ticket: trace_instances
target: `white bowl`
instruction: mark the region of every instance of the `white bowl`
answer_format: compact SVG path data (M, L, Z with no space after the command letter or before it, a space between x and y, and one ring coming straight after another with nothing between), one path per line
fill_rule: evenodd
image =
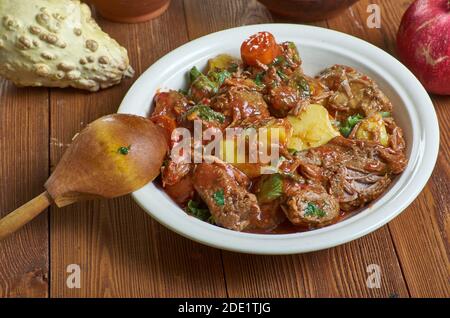
M390 221L407 207L417 196L425 185L431 174L436 161L439 145L439 130L437 118L431 101L425 89L409 70L389 54L366 42L351 36L331 30L309 26L289 24L261 24L230 29L208 35L190 42L174 50L159 60L141 75L131 88L120 105L119 112L146 116L151 112L153 96L157 90L169 88L178 89L186 85L186 75L189 69L195 65L201 68L205 66L208 59L220 53L228 53L238 57L241 42L250 35L260 31L270 31L279 42L291 40L296 43L303 61L303 66L306 73L312 75L334 64L345 64L371 76L391 100L394 106L394 117L405 133L409 163L406 169L383 196L359 213L339 223L323 228L307 232L281 235L244 233L233 231L206 223L188 215L173 202L165 193L152 183L133 193L133 197L141 207L162 224L174 231L193 240L215 247L234 251L258 254L287 254L308 252L328 248L351 241L375 230Z

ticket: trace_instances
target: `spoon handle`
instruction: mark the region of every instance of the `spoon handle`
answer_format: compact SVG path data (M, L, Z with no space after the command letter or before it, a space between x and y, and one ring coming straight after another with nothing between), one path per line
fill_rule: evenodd
M7 215L0 220L0 240L2 240L8 236L13 233L36 217L52 203L52 199L48 192L46 191L23 205Z

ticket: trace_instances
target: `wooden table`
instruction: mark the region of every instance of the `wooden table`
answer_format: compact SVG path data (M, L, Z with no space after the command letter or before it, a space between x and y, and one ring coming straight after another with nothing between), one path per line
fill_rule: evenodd
M449 161L450 98L432 96L441 126L441 149L434 173L424 190L409 208L393 221L367 236L336 248L308 254L277 257L246 255L223 251L197 244L170 231L153 220L128 197L83 203L61 209L53 207L17 233L0 244L0 296L7 297L450 297L449 243L450 229L449 199L450 194ZM89 122L103 115L114 112L134 80L125 80L122 84L98 93L87 93L72 89L17 88L2 78L0 82L0 216L5 214L43 191L44 183L74 135ZM215 31L246 24L285 21L272 15L255 0L173 0L170 9L163 16L147 23L130 25L112 23L99 18L102 28L127 48L137 76L163 55L190 40ZM342 15L315 25L342 31L364 39L393 54L395 50L395 35L402 15L411 0L363 0ZM380 4L382 21L381 29L366 28L368 3ZM79 264L81 271L81 288L69 289L66 284L69 264ZM379 264L381 271L381 288L368 288L366 284L369 264Z

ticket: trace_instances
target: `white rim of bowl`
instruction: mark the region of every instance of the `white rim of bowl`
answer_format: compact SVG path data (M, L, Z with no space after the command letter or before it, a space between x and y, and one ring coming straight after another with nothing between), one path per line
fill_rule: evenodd
M167 218L167 203L169 199L152 183L131 194L136 202L148 213L160 223L177 233L198 242L214 247L243 253L277 255L303 253L334 247L361 237L377 229L390 221L408 207L420 193L430 177L437 159L439 147L439 129L437 117L430 97L416 77L402 64L386 52L367 42L347 34L332 30L311 26L291 24L260 24L233 28L209 34L187 43L168 53L151 66L139 77L126 94L119 108L118 113L133 113L129 109L135 95L140 95L138 86L145 82L154 73L158 74L164 70L169 71L179 65L180 53L183 53L182 60L191 60L191 56L201 55L202 48L218 37L238 31L251 34L264 30L275 33L282 33L289 29L297 32L328 33L332 38L332 43L339 43L353 51L340 47L339 51L346 51L346 56L352 56L389 82L407 106L414 127L418 127L421 134L413 133L413 137L410 160L406 169L398 178L394 186L373 204L352 217L330 226L307 232L287 234L258 234L237 232L209 224L188 215L178 208L184 214L179 213ZM320 43L321 48L326 47L332 51L336 47L327 43ZM148 190L152 192L153 200L149 200ZM310 44L318 41L304 40ZM383 69L376 65L385 65ZM396 74L395 79L389 74ZM409 88L405 91L402 87ZM384 70L389 69L389 73Z

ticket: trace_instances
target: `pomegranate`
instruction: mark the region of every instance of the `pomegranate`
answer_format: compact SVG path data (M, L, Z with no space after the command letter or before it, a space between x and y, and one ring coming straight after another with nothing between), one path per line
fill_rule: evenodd
M450 0L416 0L407 10L403 16L397 36L397 41L398 53L401 60L418 78L422 83L428 92L443 95L450 95Z

